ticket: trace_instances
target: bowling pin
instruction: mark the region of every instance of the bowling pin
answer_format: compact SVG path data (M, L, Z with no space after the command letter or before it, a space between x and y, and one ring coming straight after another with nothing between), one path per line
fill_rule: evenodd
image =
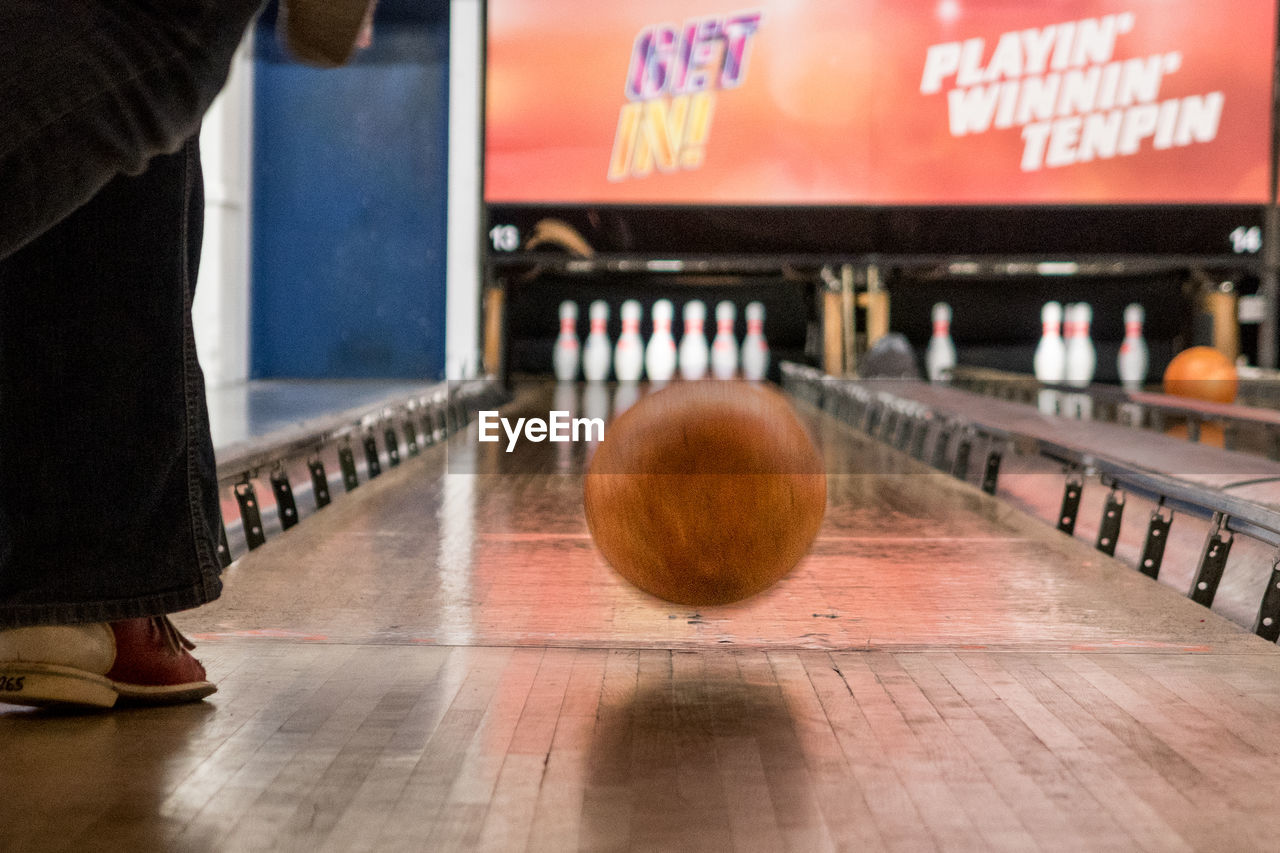
M655 302L652 309L653 331L645 349L645 374L651 382L664 383L674 376L677 364L677 349L671 330L674 308L669 300L663 299Z
M741 359L743 375L746 380L763 380L767 374L770 356L763 330L765 308L761 302L753 301L746 306L745 311L747 326L747 332L741 347Z
M738 347L734 332L734 324L736 309L733 303L728 301L721 301L716 308L717 333L712 344L710 360L713 377L720 379L732 379L736 375L738 366Z
M604 381L608 378L612 357L612 347L606 330L609 313L609 305L602 300L596 300L589 306L590 330L583 352L583 371L585 379L592 382Z
M1066 359L1076 335L1076 325L1078 314L1075 303L1064 303L1063 308L1063 322L1064 352L1062 384L1068 384L1067 375ZM1059 393L1057 402L1060 415L1079 417L1079 395Z
M1054 300L1044 304L1041 314L1042 324L1042 336L1036 348L1033 360L1033 369L1036 379L1043 383L1061 383L1065 377L1065 360L1066 348L1061 332L1063 313L1062 305ZM1046 414L1055 414L1058 409L1058 393L1050 389L1042 389L1039 394L1039 409Z
M1129 304L1124 311L1125 337L1121 345L1117 359L1117 366L1119 377L1124 387L1131 390L1141 390L1147 376L1149 365L1148 347L1143 337L1144 308L1138 304Z
M637 382L643 374L644 362L644 345L639 331L643 309L637 300L626 300L621 307L622 331L614 350L614 373L619 382Z
M1066 342L1065 383L1079 387L1087 387L1092 380L1096 369L1096 351L1090 337L1092 310L1088 303L1081 302L1070 305L1068 315L1068 336ZM1092 410L1091 399L1087 394L1072 394L1066 402L1067 414L1084 419L1091 419Z
M559 308L560 330L553 353L553 365L556 379L561 382L572 382L577 378L581 356L580 347L576 332L578 311L576 302L566 300L561 303Z
M1064 342L1063 383L1067 383L1067 359L1072 347L1072 342L1076 336L1076 326L1078 315L1076 303L1064 303L1063 308L1063 322L1062 331Z
M679 347L678 361L681 377L687 380L696 380L704 378L707 371L709 356L708 347L703 329L706 315L706 306L702 301L694 300L684 304L683 310L683 332Z
M1090 304L1082 302L1070 306L1074 315L1068 315L1068 338L1065 343L1065 366L1064 379L1069 384L1084 388L1092 381L1096 368L1096 351L1090 337L1092 310Z
M952 314L951 308L947 303L939 302L934 305L932 311L933 332L926 351L926 371L930 382L945 382L950 380L952 370L956 364L956 351L949 330Z

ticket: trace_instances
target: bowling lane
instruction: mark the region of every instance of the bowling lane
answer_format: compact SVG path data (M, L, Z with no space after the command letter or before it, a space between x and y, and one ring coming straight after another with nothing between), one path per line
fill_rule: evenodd
M509 454L504 443L477 443L477 427L389 471L311 520L245 557L228 572L224 599L189 616L184 624L203 639L274 636L320 642L659 648L741 647L819 649L978 647L1056 650L1153 648L1254 652L1264 648L1247 633L1034 519L880 445L816 411L805 411L829 471L829 508L812 553L784 580L755 598L729 606L700 609L668 604L642 593L617 577L593 548L583 516L580 488L589 445L519 442ZM541 416L554 409L599 415L630 403L592 387L567 389L544 385L523 387L505 417Z
M924 851L1273 850L1280 822L1269 785L1280 745L1280 650L1122 565L975 490L862 438L819 412L805 411L831 469L828 515L813 552L790 577L753 601L702 611L663 604L620 582L593 552L581 513L584 447L526 443L511 454L462 434L401 464L243 558L229 571L224 599L176 620L194 635L219 693L193 706L74 715L0 707L0 850L305 850L309 851L598 850ZM526 386L505 414L609 410L610 398Z

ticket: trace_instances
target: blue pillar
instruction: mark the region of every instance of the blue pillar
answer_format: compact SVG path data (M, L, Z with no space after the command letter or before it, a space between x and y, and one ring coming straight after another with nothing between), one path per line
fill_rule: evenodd
M320 71L296 64L280 51L270 11L260 24L256 43L252 263L251 374L254 378L440 378L444 370L449 11L445 0L408 3L383 2L374 45L346 68Z

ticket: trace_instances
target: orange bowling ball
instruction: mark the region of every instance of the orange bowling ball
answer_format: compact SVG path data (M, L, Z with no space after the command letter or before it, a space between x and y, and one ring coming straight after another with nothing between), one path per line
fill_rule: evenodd
M1205 346L1195 346L1181 352L1170 363L1163 374L1163 391L1170 395L1221 403L1230 403L1235 400L1238 388L1238 380L1236 368L1229 358L1214 348Z
M610 424L589 465L584 484L584 504L589 530L599 550L618 573L642 590L677 604L704 606L732 603L763 591L789 572L810 549L823 519L826 503L826 478L821 457L785 396L774 390L740 381L679 382L640 400Z

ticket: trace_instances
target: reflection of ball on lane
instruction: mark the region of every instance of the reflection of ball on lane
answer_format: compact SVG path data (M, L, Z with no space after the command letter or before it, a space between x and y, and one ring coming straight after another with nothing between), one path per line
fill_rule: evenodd
M1168 364L1163 377L1163 388L1166 394L1220 403L1230 403L1234 401L1238 390L1238 378L1235 366L1228 357L1212 347L1195 346L1181 352Z
M739 381L680 382L643 399L610 424L589 465L584 488L585 513L594 542L617 572L643 590L675 603L706 606L737 601L766 589L794 567L813 544L825 510L826 480L820 455L782 393Z

